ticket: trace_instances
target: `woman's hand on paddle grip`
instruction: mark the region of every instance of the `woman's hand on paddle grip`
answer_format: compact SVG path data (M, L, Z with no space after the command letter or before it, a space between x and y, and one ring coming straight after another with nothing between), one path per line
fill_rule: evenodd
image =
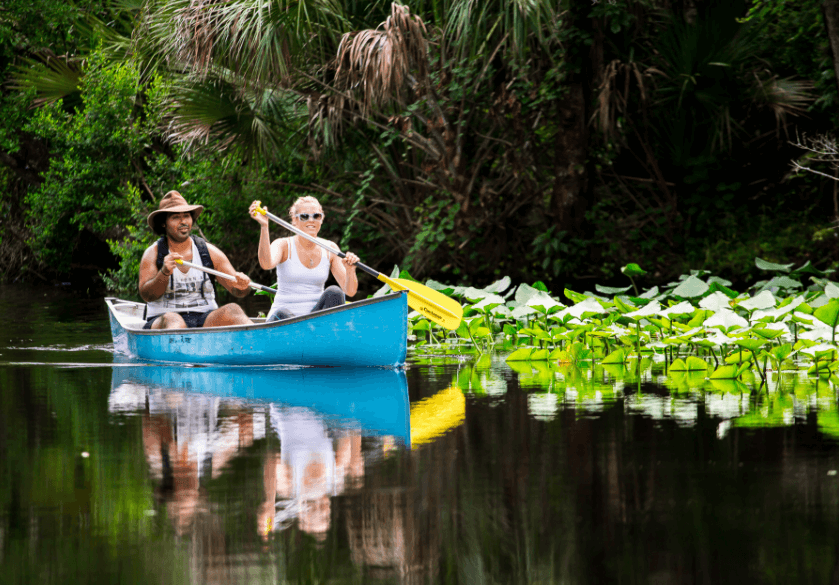
M351 252L345 252L345 255L342 261L347 268L351 268L354 270L356 269L356 265L360 260L358 256Z
M260 224L260 227L266 227L269 225L269 221L265 215L257 211L257 208L261 207L267 211L267 206L260 206L260 201L253 201L249 207L249 214L256 222Z

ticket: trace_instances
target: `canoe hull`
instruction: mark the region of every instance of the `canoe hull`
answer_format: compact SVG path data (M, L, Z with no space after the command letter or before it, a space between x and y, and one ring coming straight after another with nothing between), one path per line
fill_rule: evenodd
M175 330L141 330L136 315L143 305L111 298L106 299L115 349L120 353L146 360L184 363L238 365L374 366L397 367L404 364L407 352L407 293L402 292L373 299L368 299L303 316L277 322L240 326Z
M306 408L317 414L332 427L358 429L366 436L392 436L402 444L410 446L409 412L410 408L406 375L404 369L370 368L270 368L190 367L120 363L118 358L112 374L112 399L123 389L129 386L140 387L150 392L171 392L198 393L262 403L271 403L280 408ZM144 400L135 406L139 411L145 407Z

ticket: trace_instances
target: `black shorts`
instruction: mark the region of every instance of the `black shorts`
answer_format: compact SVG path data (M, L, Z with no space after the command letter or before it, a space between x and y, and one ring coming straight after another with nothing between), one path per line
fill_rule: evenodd
M194 328L203 327L204 323L211 311L205 312L188 312L178 313L184 320L188 328ZM146 329L150 329L155 320L163 315L159 315L148 319L143 328Z

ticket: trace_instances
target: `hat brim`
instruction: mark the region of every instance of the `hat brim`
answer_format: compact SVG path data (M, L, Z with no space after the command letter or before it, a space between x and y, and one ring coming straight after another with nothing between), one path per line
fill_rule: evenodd
M194 222L200 215L205 208L201 205L180 205L161 210L156 210L149 214L147 219L148 226L154 231L154 226L153 221L156 216L163 213L179 213L188 212L192 213Z

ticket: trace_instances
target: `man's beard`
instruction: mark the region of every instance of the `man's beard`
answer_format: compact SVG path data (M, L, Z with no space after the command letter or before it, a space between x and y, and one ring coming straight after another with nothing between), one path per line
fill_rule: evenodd
M186 233L184 235L180 230L181 225L180 224L174 229L167 229L167 234L168 238L174 242L180 243L186 241L189 237L191 233L191 227L187 227Z

